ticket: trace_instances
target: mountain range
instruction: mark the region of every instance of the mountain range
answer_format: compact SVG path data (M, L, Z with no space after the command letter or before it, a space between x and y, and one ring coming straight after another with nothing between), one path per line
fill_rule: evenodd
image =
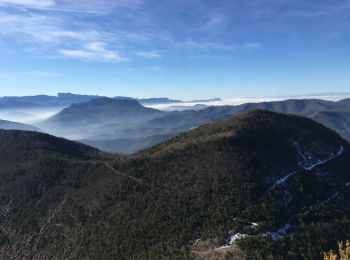
M66 107L75 103L79 103L86 102L92 99L103 98L103 96L91 95L81 95L69 93L58 93L57 96L42 95L30 96L10 96L0 97L0 109L16 108L23 107L21 108L40 107ZM113 99L120 100L118 99L127 100L134 100L138 102L143 105L150 105L179 103L183 103L184 101L171 99L167 98L144 98L142 99L129 97L117 96ZM187 102L196 102L200 103L207 102L222 101L218 97L213 99L205 100L201 100L185 101Z
M338 240L350 239L350 174L350 145L335 132L312 120L303 117L262 110L253 110L220 121L207 124L131 156L110 155L79 143L36 132L0 130L0 259L7 259L322 259L324 251L334 248Z
M314 99L298 99L272 102L250 103L234 106L214 106L194 105L190 107L186 104L181 105L182 101L163 98L155 98L146 100L123 97L107 98L103 97L60 93L57 97L47 96L17 97L5 97L0 100L0 104L11 104L13 108L12 114L18 115L16 108L32 103L38 106L46 106L59 105L66 106L55 115L45 120L31 122L37 127L50 134L80 141L108 152L128 154L136 152L168 139L179 134L198 127L206 123L223 119L242 112L254 109L265 109L305 116L315 120L336 131L346 140L350 140L350 100L346 99L336 102ZM140 102L149 103L147 104L168 103L179 104L175 111L163 111L145 107ZM28 127L23 127L22 130L28 130ZM199 102L204 100L196 100Z
M253 109L267 109L273 111L290 113L305 116L315 120L336 131L345 139L350 140L350 110L349 99L336 102L313 99L299 100L291 100L271 102L251 103L235 106L212 106L199 110L193 110L166 112L144 107L134 100L120 100L101 98L82 103L72 105L51 118L36 125L50 133L78 140L106 151L124 153L132 153L151 146L181 133L198 127L206 123L223 119L245 111L249 111Z

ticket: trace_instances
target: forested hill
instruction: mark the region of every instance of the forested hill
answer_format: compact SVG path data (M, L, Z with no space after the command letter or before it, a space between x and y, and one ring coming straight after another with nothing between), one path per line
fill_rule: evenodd
M229 257L256 259L321 259L323 251L331 249L337 242L350 237L350 186L350 146L338 134L309 119L261 110L254 110L226 120L206 125L131 156L117 157L102 153L90 147L38 133L11 131L0 131L0 204L1 210L0 259L30 258L35 259L129 259L196 258L209 259Z

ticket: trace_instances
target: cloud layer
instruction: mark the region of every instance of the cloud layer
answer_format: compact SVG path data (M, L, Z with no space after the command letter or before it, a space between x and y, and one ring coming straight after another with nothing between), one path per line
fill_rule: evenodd
M271 102L276 101L281 101L291 99L319 99L331 101L339 101L346 98L350 98L350 94L321 94L317 95L305 95L291 96L269 97L254 97L223 99L221 101L205 102L190 102L167 104L162 104L149 106L149 107L157 109L169 111L174 110L181 110L181 107L186 107L193 106L199 104L210 106L234 106L249 103Z

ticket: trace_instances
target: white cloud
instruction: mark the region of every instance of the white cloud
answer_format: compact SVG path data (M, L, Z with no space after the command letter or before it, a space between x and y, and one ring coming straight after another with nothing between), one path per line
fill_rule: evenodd
M140 6L143 2L143 0L118 0L114 1L106 0L91 1L79 0L0 0L0 6L3 5L19 7L31 9L43 9L55 11L69 12L98 13L108 13L116 9L131 8L136 8Z
M83 60L87 61L110 62L119 62L126 61L126 59L122 57L121 56L118 51L110 50L107 49L105 44L101 42L93 42L88 44L81 49L62 49L58 50L59 53L67 57Z
M2 29L0 35L11 36L15 36L17 40L20 40L26 43L30 42L34 43L29 50L36 55L43 56L47 52L59 54L68 57L90 61L113 62L118 62L126 60L115 50L109 50L108 46L113 44L115 36L103 31L98 31L93 29L85 30L76 26L75 30L71 30L69 26L65 22L62 17L51 17L47 15L31 14L9 14L4 12L0 12L0 26Z
M24 7L31 8L46 8L51 7L55 5L55 2L52 0L0 0L0 5L11 5Z
M131 30L126 30L122 24L114 20L107 23L100 23L90 19L91 17L95 18L96 14L84 13L72 14L71 11L67 12L51 12L52 9L59 10L64 7L67 10L89 11L93 12L93 5L105 6L115 1L92 1L85 4L90 6L85 6L78 10L78 5L70 7L69 2L82 2L80 1L56 0L56 6L53 8L41 8L40 12L31 10L26 8L18 10L12 9L0 8L0 41L7 42L5 38L11 38L25 46L25 50L33 55L43 57L57 58L58 54L67 57L80 57L86 60L115 61L122 60L120 52L135 54L136 47L140 49L142 45L155 39L161 33L156 34L136 27ZM145 58L157 58L161 57L161 53L157 51L152 51L148 52L144 51L136 54ZM123 0L118 2L119 8L139 4L143 1L137 0ZM93 50L93 48L101 47L103 45L85 47L96 42L103 43L104 51L100 50ZM99 59L90 52L99 52ZM24 1L29 5L29 0L20 0L24 5ZM3 3L11 0L0 0ZM121 17L126 19L120 10ZM102 14L98 14L99 19Z
M164 30L156 23L157 19L152 12L145 12L143 5L145 0L95 0L89 1L73 0L0 0L0 40L12 44L5 38L10 38L20 43L24 50L36 56L55 58L59 55L87 60L104 61L123 61L125 55L133 55L147 59L156 59L164 56L161 51L151 49L155 42L168 51L175 51L179 48L186 48L207 53L211 51L234 51L242 49L256 49L260 47L259 43L228 44L208 41L198 42L190 40L182 43L176 43L177 35L170 30ZM208 29L222 26L227 23L227 17L216 13L209 16L202 29ZM21 6L21 9L7 8L1 8L4 4ZM100 46L92 46L91 43L100 42ZM35 7L41 10L30 10ZM126 29L125 24L130 24ZM93 48L104 48L99 50ZM113 11L113 16L109 15Z
M56 17L52 17L45 15L39 15L27 14L23 15L13 14L9 14L4 12L0 12L0 27L3 29L0 31L0 35L12 35L21 36L33 41L40 42L44 44L52 43L53 44L57 44L68 40L87 41L91 41L98 38L104 38L103 34L94 30L85 31L83 30L78 30L74 31L67 28L62 20Z
M140 52L136 52L135 55L136 55L143 58L148 58L152 59L156 58L160 58L162 57L162 53L161 55L160 51L138 51Z
M177 107L175 110L179 110L178 106L179 107L183 106L184 107L193 106L199 104L210 106L234 106L249 103L271 102L276 101L281 101L291 99L319 99L331 101L338 101L346 98L350 98L350 94L345 93L343 94L329 94L309 95L291 96L269 97L254 97L223 99L221 101L203 102L186 102L179 104L180 103L166 104L160 104L148 106L149 107L162 110L174 110L174 106Z

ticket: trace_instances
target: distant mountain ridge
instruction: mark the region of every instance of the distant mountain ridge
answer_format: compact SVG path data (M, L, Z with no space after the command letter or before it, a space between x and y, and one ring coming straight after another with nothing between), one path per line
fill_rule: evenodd
M330 117L331 114L327 113L322 117L317 116L318 113L328 111L333 111L334 114L341 113L345 111L350 112L350 107L345 104L346 100L344 100L337 102L314 99L296 99L294 100L290 100L270 102L250 103L234 106L213 106L196 111L194 110L170 112L161 117L152 120L148 125L155 127L163 127L169 129L184 129L185 132L189 129L197 127L202 124L223 119L239 113L255 109L265 109L273 111L295 114L314 118L327 126L343 134L343 137L349 140L349 135L344 135L344 132L350 133L350 129L348 125L344 125L343 119L339 121L340 117ZM330 120L334 123L329 124Z
M33 96L22 96L14 97L10 96L6 97L0 97L0 107L2 106L4 108L9 107L9 108L13 107L13 104L22 104L22 107L61 107L70 105L74 103L78 103L85 102L89 100L94 98L98 98L100 96L82 95L77 95L69 93L58 93L58 96L41 95Z
M344 138L350 141L350 107L345 104L346 100L338 102L327 101L314 99L306 100L291 100L271 102L253 103L249 103L236 106L212 106L198 110L192 110L168 112L152 109L144 107L136 101L131 99L117 99L99 98L83 103L75 104L65 109L59 114L40 124L38 126L49 132L62 136L69 137L78 140L84 139L84 143L93 145L101 149L105 149L110 152L118 152L125 153L126 151L133 152L138 150L137 145L142 149L164 140L158 137L171 137L198 127L209 122L218 121L237 114L255 109L263 109L300 115L309 117L337 131Z
M65 107L71 105L75 103L79 103L86 102L92 99L100 98L104 98L104 96L92 95L81 95L69 93L58 93L57 96L42 95L32 96L20 96L16 97L12 96L0 97L0 109L18 107ZM118 96L113 98L118 100L122 99L129 100L133 100L137 101L143 105L150 105L178 103L183 103L184 101L179 100L175 100L167 98L141 98L143 99L122 96ZM216 98L208 100L188 101L190 102L204 102L219 101L222 99Z
M152 145L165 139L159 137L171 137L195 128L206 123L223 119L242 112L254 109L264 109L306 116L315 120L337 131L344 138L350 141L350 103L348 98L337 102L314 99L295 99L271 102L250 103L234 106L214 106L196 105L191 107L187 104L182 104L180 100L172 100L167 98L137 99L126 97L105 98L96 96L78 95L67 93L59 93L57 97L43 96L24 97L17 99L16 97L0 98L0 110L2 104L10 104L13 100L15 107L25 107L29 104L39 105L32 102L41 101L44 106L61 104L65 109L46 121L37 123L37 126L52 134L76 140L83 140L100 148L108 147L108 151L113 152L137 151L137 145L143 150L145 144ZM176 111L163 111L146 109L143 105L160 104L171 104ZM200 103L206 100L194 100L192 104ZM98 100L107 104L100 104L93 100ZM220 99L212 99L213 102ZM126 148L129 144L130 149Z

